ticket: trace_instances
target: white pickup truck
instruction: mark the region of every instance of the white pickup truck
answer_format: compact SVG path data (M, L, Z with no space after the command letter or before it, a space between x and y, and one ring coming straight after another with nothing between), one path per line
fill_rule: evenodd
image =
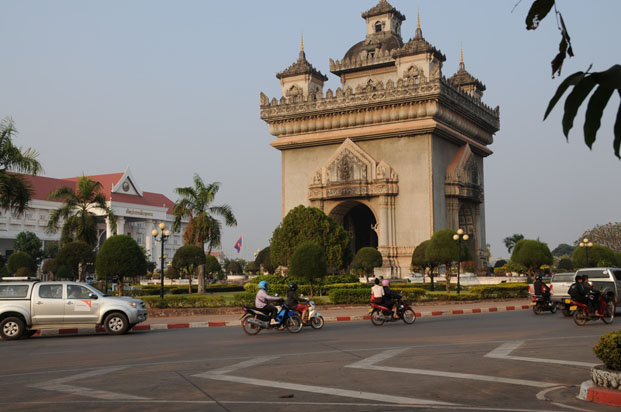
M122 334L128 332L135 325L147 319L147 311L145 303L141 300L125 297L116 297L108 296L88 284L65 281L54 281L48 282L15 278L3 278L0 284L0 338L8 340L18 339L23 336L31 336L36 330L66 328L104 327L108 334Z

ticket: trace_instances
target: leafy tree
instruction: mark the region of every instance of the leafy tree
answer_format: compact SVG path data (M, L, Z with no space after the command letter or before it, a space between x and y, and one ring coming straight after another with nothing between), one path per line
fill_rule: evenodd
M242 265L237 261L233 260L228 264L227 269L231 274L236 275L241 274L242 272Z
M42 243L35 233L27 231L25 231L18 234L15 241L14 246L15 251L21 251L26 253L30 255L36 263L41 258L43 253L42 248Z
M66 243L60 250L56 258L59 264L66 266L71 271L73 279L78 279L78 281L83 281L83 274L87 264L91 264L95 262L95 254L91 246L84 242L80 241Z
M182 274L187 275L189 281L188 292L190 295L192 292L191 285L192 287L192 274L197 270L200 265L204 265L206 260L205 253L202 248L195 245L185 245L178 249L173 257L172 266Z
M607 266L611 266L617 262L617 256L613 250L605 246L594 244L588 251L588 263L586 257L586 252L584 247L577 247L574 251L572 257L573 260L578 267L592 267L599 266L599 262L609 262Z
M551 265L553 262L553 257L546 244L537 240L522 239L516 243L511 257L511 261L522 265L526 268L528 275L528 281L530 284L533 273L537 272L542 265Z
M318 244L312 241L308 241L300 244L295 250L290 259L289 268L289 276L308 282L310 286L310 290L311 298L313 295L313 281L319 281L327 275L327 261L325 253L322 247Z
M573 261L569 258L563 258L561 259L560 259L557 265L557 268L570 271L574 269L575 266Z
M17 215L21 215L27 207L32 195L32 188L29 182L24 179L24 177L15 173L23 173L33 175L37 175L42 169L40 163L36 160L38 153L31 148L23 149L14 146L13 141L13 137L17 133L13 121L10 117L0 121L0 210L10 210Z
M502 267L504 266L508 263L507 261L503 259L500 259L496 261L494 265L494 268Z
M178 279L179 277L179 273L174 267L170 266L166 268L164 272L164 276L168 279Z
M74 279L73 274L70 268L66 265L60 265L58 269L55 277L58 279Z
M413 266L422 268L424 272L429 274L431 281L431 291L435 290L434 280L435 276L434 273L434 269L435 265L431 261L427 259L427 254L426 252L430 242L430 240L426 240L421 243L414 249L411 263ZM424 275L423 280L424 282Z
M43 261L42 270L42 272L46 275L52 280L53 280L59 268L59 266L58 261L54 258L48 258Z
M354 270L362 271L365 275L366 280L368 281L368 277L373 274L374 268L382 266L383 260L381 253L377 249L373 247L362 247L356 254L353 260L352 265Z
M45 244L43 251L43 257L46 258L55 258L58 253L59 249L59 243L56 241L46 241Z
M518 241L519 241L525 238L523 234L519 234L515 233L511 237L507 237L504 239L504 243L507 248L509 254L512 250Z
M553 256L558 257L566 255L571 255L575 247L567 244L562 243L564 244L560 244L551 252Z
M255 263L260 267L263 266L264 271L268 273L274 273L276 267L272 264L270 252L270 247L268 246L260 251L255 259Z
M598 86L590 99L585 112L584 135L585 144L591 148L596 139L596 134L601 124L601 119L603 111L615 90L621 97L621 65L617 64L605 71L589 73L591 67L585 72L579 71L567 77L559 86L549 103L544 116L545 120L567 89L573 85L573 89L565 101L562 125L564 135L568 140L568 134L573 126L574 120L579 108L594 88ZM554 7L557 22L561 35L561 40L558 53L552 61L552 77L557 73L560 75L563 62L567 55L574 57L569 34L561 14L554 0L534 0L526 18L527 30L534 30ZM614 138L613 145L616 157L621 158L621 105L620 105L614 127Z
M64 221L61 233L61 246L77 240L83 242L93 248L97 245L98 237L96 216L93 211L98 209L103 210L115 231L116 217L113 212L108 206L104 195L100 193L102 184L82 175L76 183L76 189L65 186L57 188L48 195L49 200L63 201L62 205L51 213L47 225L47 232L56 233L59 229L60 220Z
M291 257L298 246L307 241L315 242L324 249L328 267L332 270L338 270L345 269L351 261L352 255L350 246L351 240L350 234L332 218L326 215L320 210L316 208L299 205L288 212L279 226L274 230L270 244L271 263L276 266L289 266Z
M15 273L15 277L29 277L33 275L34 274L32 270L30 268L26 267L20 267Z
M217 217L222 217L227 226L236 226L237 222L230 205L217 206L212 204L221 184L217 182L206 185L198 174L195 174L193 180L194 186L176 188L175 192L182 197L174 207L173 212L175 219L173 226L173 231L179 231L183 218L188 218L189 222L183 235L185 244L198 246L204 251L204 244L208 244L208 254L215 248L221 247L221 223ZM199 293L205 293L204 280L204 267L200 267L198 277L199 285Z
M144 276L147 271L147 263L143 252L135 240L131 237L127 235L115 235L106 239L100 248L96 261L96 274L99 279L106 279L118 277L119 285L119 295L122 295L124 278L129 277L137 277Z
M218 260L215 256L211 255L207 255L206 257L205 268L205 274L209 275L213 279L217 274L221 272L222 269L220 264Z
M259 266L254 262L256 261L252 261L248 263L247 268L248 272L249 272L254 275L259 271Z
M7 269L10 273L15 274L20 268L25 267L29 269L32 273L36 272L36 263L32 257L27 253L22 251L18 251L11 254L8 260L7 265Z
M597 225L593 228L584 232L582 236L574 243L578 245L586 236L590 241L599 245L605 246L617 252L621 252L621 222L612 223L610 222L603 225Z
M451 273L450 269L453 262L457 262L460 255L460 249L457 241L453 240L453 235L457 233L450 229L443 229L434 233L426 249L425 258L436 266L445 265L446 269L446 291L449 292L450 288ZM462 242L461 249L461 261L467 261L472 259L472 255L466 242Z

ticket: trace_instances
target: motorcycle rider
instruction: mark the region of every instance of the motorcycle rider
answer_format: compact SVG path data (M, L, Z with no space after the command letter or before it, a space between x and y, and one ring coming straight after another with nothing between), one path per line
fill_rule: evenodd
M550 289L542 280L542 276L541 274L537 274L536 279L533 285L535 295L541 295L544 299L544 301L548 306L551 305L550 296Z
M403 297L399 293L392 291L389 286L391 284L387 278L382 281L382 285L384 293L384 299L383 304L392 312L394 308L393 318L398 318L397 313L397 309L395 305L396 301L400 300Z
M281 298L273 296L268 295L266 291L268 287L268 282L264 281L260 281L258 286L259 288L255 298L255 307L260 311L267 315L270 318L268 322L275 318L278 312L277 308L272 304L271 305L270 301L280 301Z
M575 282L569 287L568 293L574 301L587 305L588 305L588 300L587 296L588 292L583 283L583 277L580 275L575 275Z
M600 292L594 289L593 285L589 282L589 278L588 274L582 275L583 279L583 284L587 292L588 304L589 313L592 314L595 312L595 314L599 315L598 311L594 309L596 309L596 303L594 302L599 301L598 296Z
M381 287L379 278L375 278L375 284L372 288L372 302L378 304L379 304L383 302L384 294L384 290L382 286Z
M297 293L298 287L298 283L293 282L289 285L289 289L287 293L287 306L289 306L291 310L297 311L301 316L303 321L305 321L305 317L308 317L307 312L308 306L300 303L300 299Z

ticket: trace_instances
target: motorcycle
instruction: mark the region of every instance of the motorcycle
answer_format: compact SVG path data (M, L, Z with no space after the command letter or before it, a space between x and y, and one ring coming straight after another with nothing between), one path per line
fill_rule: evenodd
M369 310L371 322L376 326L380 326L387 322L393 322L402 320L407 324L413 324L416 319L416 314L407 301L401 299L395 303L397 310L397 317L393 317L393 311L387 307L373 302L368 305L372 306Z
M301 331L303 326L301 319L297 312L292 310L283 302L278 312L274 319L275 323L270 321L270 317L254 307L242 306L244 312L241 317L241 325L244 332L249 335L255 335L264 329L271 329L282 330L286 329L292 333L297 333Z
M554 314L557 310L557 304L549 299L544 298L542 295L534 295L530 304L532 307L533 311L537 316L545 311L549 311Z
M310 326L315 329L321 329L324 325L324 319L322 315L317 311L314 301L308 299L304 299L304 303L308 305L306 309L300 314L302 320L303 326Z
M566 302L569 306L570 310L574 311L573 318L575 323L580 326L584 326L587 321L596 321L601 319L604 323L609 324L613 322L616 309L613 296L603 296L600 292L594 291L589 294L589 299L593 299L596 307L595 313L591 313L587 304L582 303L571 299L566 299Z

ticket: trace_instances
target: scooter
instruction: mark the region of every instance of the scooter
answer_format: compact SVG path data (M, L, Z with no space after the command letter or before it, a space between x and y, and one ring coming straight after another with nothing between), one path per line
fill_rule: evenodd
M278 312L275 318L275 323L270 322L270 317L254 307L242 306L244 312L241 317L241 325L244 332L249 335L255 335L264 329L271 329L282 330L286 329L292 333L297 333L301 331L303 326L301 319L297 312L290 309L285 303L281 303L281 307Z
M321 329L324 325L324 319L322 315L317 311L314 301L308 299L304 299L304 301L308 306L300 315L304 326L310 326L315 329Z
M599 291L591 291L588 298L594 300L596 305L595 313L591 313L589 310L588 305L571 299L566 299L566 303L570 305L569 309L574 311L573 318L575 323L580 326L584 326L587 321L596 321L601 319L604 323L609 324L613 322L616 309L613 296L603 296Z
M413 324L416 319L416 314L407 301L400 299L395 304L397 308L397 318L393 317L393 311L385 306L371 302L369 305L372 307L369 310L371 322L376 326L380 326L387 322L393 322L402 320L407 324Z
M549 299L544 298L542 295L534 295L530 304L532 307L533 311L537 316L545 311L549 311L554 314L557 310L557 304Z

